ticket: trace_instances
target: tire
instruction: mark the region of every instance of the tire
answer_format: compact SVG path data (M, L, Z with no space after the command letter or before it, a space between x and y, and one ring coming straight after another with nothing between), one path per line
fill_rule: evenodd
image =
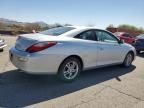
M75 80L79 77L80 73L82 70L82 65L80 61L78 61L80 60L74 57L69 57L71 58L68 58L65 60L64 61L60 66L59 70L58 71L58 78L63 81L67 82L71 82Z
M137 52L136 50L137 54L141 54L139 53L142 52L137 50Z
M134 58L132 53L130 51L126 56L124 61L123 64L124 67L130 67L132 64L132 62Z

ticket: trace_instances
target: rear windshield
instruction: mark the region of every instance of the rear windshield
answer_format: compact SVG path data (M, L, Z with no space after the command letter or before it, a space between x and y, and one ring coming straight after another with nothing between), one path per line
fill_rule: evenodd
M57 36L65 33L76 28L71 27L56 27L58 28L53 28L39 33L41 34L48 35Z

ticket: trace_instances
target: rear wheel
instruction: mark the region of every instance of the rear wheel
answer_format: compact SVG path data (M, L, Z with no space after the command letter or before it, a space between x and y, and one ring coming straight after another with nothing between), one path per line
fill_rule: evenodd
M126 67L130 67L132 64L133 58L133 54L131 52L127 54L123 63L124 66Z
M80 61L79 60L79 59L72 57L68 58L61 64L61 65L58 72L58 77L62 80L68 82L70 82L78 78L79 75L82 69L82 66Z

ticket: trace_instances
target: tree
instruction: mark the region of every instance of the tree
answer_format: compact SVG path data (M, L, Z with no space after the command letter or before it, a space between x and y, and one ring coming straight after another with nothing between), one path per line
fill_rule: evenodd
M125 24L121 24L123 25L119 25L118 28L128 30L135 31L139 31L140 29L141 28L134 27L136 26ZM143 29L141 29L141 30L142 30Z
M139 32L144 32L144 30L141 26L139 29Z

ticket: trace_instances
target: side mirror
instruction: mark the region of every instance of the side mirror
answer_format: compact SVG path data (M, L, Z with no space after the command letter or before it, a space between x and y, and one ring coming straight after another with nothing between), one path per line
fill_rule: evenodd
M122 39L120 39L119 42L121 44L123 44L125 41Z

